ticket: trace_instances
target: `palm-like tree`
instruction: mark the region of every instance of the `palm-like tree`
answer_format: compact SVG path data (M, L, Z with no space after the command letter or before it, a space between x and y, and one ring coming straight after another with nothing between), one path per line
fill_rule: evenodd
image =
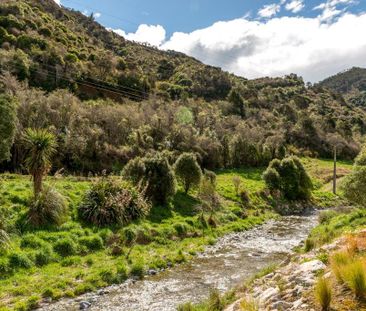
M42 186L43 178L49 171L51 167L51 156L55 153L56 149L56 140L54 135L48 131L44 129L27 129L25 132L24 139L25 143L28 153L25 162L27 168L33 179L34 193L35 197L37 198L42 190Z

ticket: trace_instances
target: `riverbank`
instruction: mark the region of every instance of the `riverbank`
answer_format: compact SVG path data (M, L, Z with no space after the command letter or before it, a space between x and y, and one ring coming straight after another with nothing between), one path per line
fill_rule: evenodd
M55 178L48 178L47 182L54 185L58 191L67 198L71 212L70 219L59 228L49 228L38 230L30 230L19 227L19 221L27 209L27 203L31 193L31 183L29 177L16 175L3 175L0 193L2 211L10 221L10 244L7 250L0 252L0 310L30 310L45 302L55 301L63 297L75 297L87 292L92 292L109 285L122 283L129 278L140 278L149 271L158 271L191 260L208 245L214 244L217 238L231 232L237 232L250 229L277 215L271 211L270 204L259 194L264 185L260 178L262 169L237 171L244 186L248 185L249 204L244 207L232 184L232 178L227 176L226 172L218 173L218 192L221 197L221 207L214 213L211 223L202 222L202 214L195 193L187 195L179 191L169 206L153 206L149 217L124 228L100 228L85 226L74 217L76 208L85 192L94 180L86 178L71 177ZM123 234L123 230L134 230L137 238L132 248L121 243L118 237ZM62 257L54 251L60 240L66 245L67 253ZM209 213L204 213L205 221L209 220ZM261 186L249 187L254 184L263 184ZM44 262L39 262L36 258L43 258Z
M366 310L366 303L362 297L366 297L366 278L361 281L364 287L360 287L362 298L355 296L354 288L347 270L361 262L359 275L366 277L365 255L366 219L366 210L350 210L346 212L338 212L330 211L320 215L321 224L313 229L306 243L299 249L300 253L294 255L275 268L269 270L259 277L254 279L237 290L235 302L226 307L225 311L279 310L302 311L320 310L319 299L315 288L320 279L325 279L331 294L330 307L334 310ZM316 240L317 243L310 242L309 239ZM313 249L308 249L311 243Z
M214 288L224 291L231 289L239 285L245 279L260 271L269 264L275 264L280 262L288 256L288 252L307 236L310 231L316 224L317 215L310 215L306 216L290 216L268 221L264 224L247 231L229 234L219 238L215 245L210 246L190 262L160 273L154 276L149 276L142 280L114 286L104 289L103 292L90 293L74 299L62 300L55 304L46 306L39 310L46 311L56 311L78 310L80 306L87 305L88 309L98 311L104 310L143 311L173 311L181 304L187 301L198 302L208 295Z
M221 198L221 207L215 213L213 222L203 225L201 218L202 213L197 207L199 203L194 192L189 196L179 191L169 206L154 206L149 216L145 219L126 227L135 231L138 236L133 247L111 243L122 231L117 228L97 228L85 226L75 218L75 210L85 192L91 185L93 179L74 177L48 178L47 182L55 186L57 190L65 196L68 201L71 213L67 222L59 228L50 228L39 230L30 230L20 227L18 221L26 210L31 191L30 177L15 175L3 175L0 196L3 215L10 220L11 236L9 249L0 253L0 268L2 272L0 282L0 310L25 310L32 309L43 303L56 301L63 297L72 297L79 296L87 292L94 292L109 285L122 283L129 278L138 278L148 273L154 273L163 269L191 260L204 250L206 246L215 244L217 238L229 233L247 230L277 216L272 210L276 202L266 191L261 176L263 169L252 169L225 170L217 172L217 191ZM321 161L326 169L321 172L311 172L316 188L313 193L314 204L322 203L325 207L338 202L339 198L322 189L323 184L318 177L331 174L331 162ZM72 246L71 253L63 257L53 251L59 240L66 241ZM233 177L239 177L242 187L248 195L249 201L244 202L234 188ZM313 166L313 160L304 159L306 165ZM42 258L43 262L37 262L36 258ZM349 164L344 165L346 170ZM35 289L34 284L39 284Z

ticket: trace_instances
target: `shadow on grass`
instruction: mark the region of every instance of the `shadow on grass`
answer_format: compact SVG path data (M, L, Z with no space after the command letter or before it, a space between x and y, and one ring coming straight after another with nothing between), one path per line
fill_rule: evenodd
M241 168L239 169L227 169L216 171L217 175L228 174L238 175L243 177L247 179L259 181L262 180L262 175L265 169L266 168Z
M173 218L173 211L181 216L186 217L193 216L197 214L197 208L196 208L199 203L197 199L183 192L178 192L174 197L170 205L160 206L153 206L150 211L150 213L147 219L152 222L158 223L166 219Z
M178 192L175 196L173 202L173 207L174 211L180 215L185 217L189 216L193 216L197 214L197 207L200 203L200 201L193 197L183 192Z

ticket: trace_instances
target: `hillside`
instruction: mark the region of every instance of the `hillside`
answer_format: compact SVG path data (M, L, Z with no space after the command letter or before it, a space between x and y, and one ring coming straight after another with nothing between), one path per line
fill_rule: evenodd
M50 129L57 137L59 149L54 168L78 173L99 172L104 169L117 172L132 158L152 152L165 150L173 161L183 151L194 151L203 167L211 169L229 167L265 165L285 147L292 154L331 157L334 143L339 145L340 157L352 158L357 154L362 136L366 131L365 111L346 102L343 97L323 88L305 86L301 77L291 74L282 78L266 78L249 80L229 74L218 68L211 67L181 53L160 51L151 47L131 42L105 29L91 18L77 12L58 7L52 0L33 0L21 1L7 0L0 3L0 62L2 74L0 82L0 89L17 100L17 132L12 150L12 160L1 167L10 171L24 171L21 135L24 129L30 127L40 127Z
M354 67L346 71L339 73L324 80L317 85L330 89L335 92L340 93L344 95L347 101L356 106L366 107L366 69L363 68Z
M231 86L230 76L219 69L204 65L196 60L176 52L163 52L151 47L127 41L119 35L107 30L99 24L91 17L87 17L79 12L73 11L58 7L53 0L41 0L21 1L7 0L2 2L0 14L2 15L0 22L3 48L8 51L11 46L16 46L25 52L18 56L15 69L7 62L1 64L3 68L8 68L21 79L29 79L34 86L40 86L47 90L51 90L62 87L76 87L75 81L78 87L78 93L86 97L99 97L101 93L119 99L119 93L135 100L145 99L154 90L167 93L175 98L180 97L181 93L188 90L190 94L210 99L225 98L230 90ZM11 58L12 52L4 53Z

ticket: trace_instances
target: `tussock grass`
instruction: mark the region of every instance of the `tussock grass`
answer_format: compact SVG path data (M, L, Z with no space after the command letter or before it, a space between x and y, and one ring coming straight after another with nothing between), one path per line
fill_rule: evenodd
M331 286L329 280L323 277L319 278L315 287L315 297L320 306L322 311L329 311L332 298L332 291Z
M254 299L243 299L240 304L240 310L245 311L259 311L259 307L257 303L256 303Z
M355 297L359 299L363 299L365 298L366 290L366 276L364 263L360 260L357 260L343 267L341 271L343 278L345 281L348 287L352 290L355 295Z
M344 283L344 281L342 271L342 267L350 263L353 259L348 252L344 251L338 251L332 255L330 259L331 267L332 270L339 283Z

